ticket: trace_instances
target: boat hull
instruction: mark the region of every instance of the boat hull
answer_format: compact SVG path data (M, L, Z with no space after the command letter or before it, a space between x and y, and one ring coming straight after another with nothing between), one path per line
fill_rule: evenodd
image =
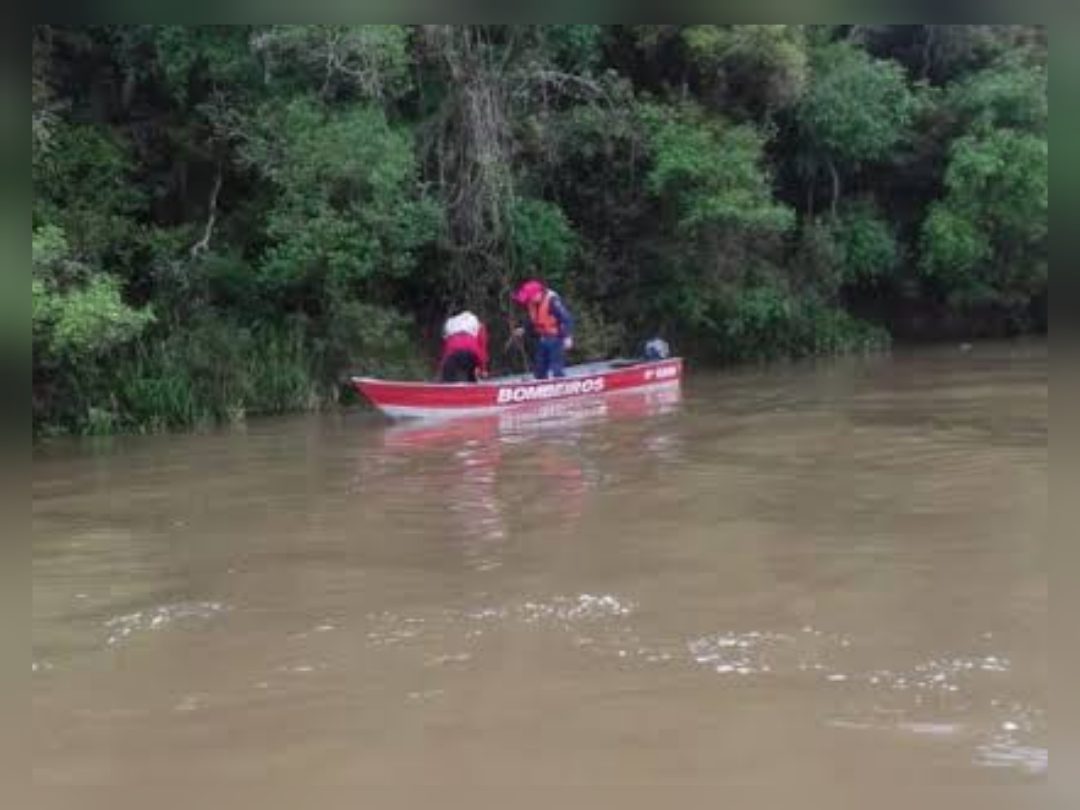
M393 419L421 418L432 419L499 412L542 402L585 399L615 392L663 386L677 386L681 384L683 365L681 357L657 361L592 363L568 367L564 378L540 380L525 376L505 377L474 383L399 382L354 376L351 381L355 388L382 413Z

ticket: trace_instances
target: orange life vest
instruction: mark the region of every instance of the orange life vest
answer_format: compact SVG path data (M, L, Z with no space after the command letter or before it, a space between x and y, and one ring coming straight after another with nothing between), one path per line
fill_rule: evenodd
M545 337L557 336L559 332L559 323L552 311L551 303L553 295L549 289L537 302L529 302L528 311L532 324L538 335Z

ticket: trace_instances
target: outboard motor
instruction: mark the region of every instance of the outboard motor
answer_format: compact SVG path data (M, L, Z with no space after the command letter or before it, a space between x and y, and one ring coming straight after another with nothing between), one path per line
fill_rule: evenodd
M664 340L658 337L656 337L646 342L644 346L644 355L647 360L661 360L669 358L671 356L669 344Z

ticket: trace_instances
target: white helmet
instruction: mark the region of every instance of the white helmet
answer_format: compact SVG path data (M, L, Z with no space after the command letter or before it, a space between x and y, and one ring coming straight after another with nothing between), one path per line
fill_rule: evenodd
M474 314L466 310L448 319L445 323L443 329L443 338L449 337L450 335L460 333L467 333L475 337L479 334L480 328L480 321Z

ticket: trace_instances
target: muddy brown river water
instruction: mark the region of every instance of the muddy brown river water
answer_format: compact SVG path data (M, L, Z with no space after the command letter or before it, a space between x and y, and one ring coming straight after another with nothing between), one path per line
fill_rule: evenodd
M49 787L122 784L152 807L153 785L181 784L193 808L208 784L506 786L582 785L649 786L830 783L1022 786L1047 778L1047 349L1042 342L894 350L890 355L720 372L689 372L681 395L611 397L588 405L431 426L389 426L371 412L251 421L246 428L207 433L49 444L36 450L33 463L32 773L45 806L97 806L88 795Z

